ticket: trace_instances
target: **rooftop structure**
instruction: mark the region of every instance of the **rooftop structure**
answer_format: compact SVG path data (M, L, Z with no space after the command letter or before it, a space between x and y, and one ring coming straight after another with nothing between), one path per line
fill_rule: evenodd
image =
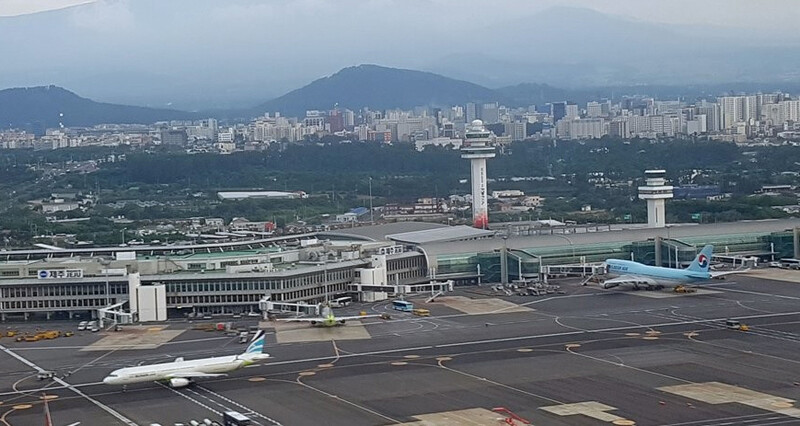
M216 194L220 200L238 200L254 198L283 199L307 198L307 195L301 191L292 192L274 191L223 191Z

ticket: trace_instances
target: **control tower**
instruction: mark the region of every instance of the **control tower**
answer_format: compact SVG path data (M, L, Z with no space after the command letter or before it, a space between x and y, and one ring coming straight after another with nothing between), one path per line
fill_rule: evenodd
M491 144L491 132L484 127L482 120L475 120L466 128L464 141L461 148L461 158L470 160L471 164L471 175L473 218L473 226L477 228L486 229L488 225L487 177L486 168L486 159L495 157L495 148Z
M645 170L646 180L646 185L638 187L638 198L647 201L648 219L648 227L653 228L665 227L665 200L673 197L673 186L666 185L665 170Z

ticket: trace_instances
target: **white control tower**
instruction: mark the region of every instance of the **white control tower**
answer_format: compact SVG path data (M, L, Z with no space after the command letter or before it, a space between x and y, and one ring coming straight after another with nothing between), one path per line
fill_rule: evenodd
M653 228L665 227L665 200L673 197L673 186L666 185L665 170L645 170L646 180L646 185L638 187L638 198L647 201L648 217L648 227Z
M485 230L488 226L487 175L486 170L486 159L495 157L495 148L491 144L491 132L484 127L482 120L474 120L467 128L465 132L465 138L461 148L461 158L471 160L471 175L473 218L473 226Z

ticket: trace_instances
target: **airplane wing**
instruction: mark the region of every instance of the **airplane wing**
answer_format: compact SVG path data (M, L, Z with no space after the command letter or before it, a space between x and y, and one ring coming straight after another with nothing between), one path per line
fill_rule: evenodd
M336 321L347 321L361 319L377 317L380 317L380 314L372 314L368 315L359 315L355 316L335 317Z
M197 372L177 372L169 375L169 378L183 378L187 379L198 378L208 378L226 376L226 374L217 374Z
M280 318L276 319L276 321L287 322L323 322L327 319L321 317L318 317L314 318Z
M712 271L710 272L711 278L718 279L724 279L725 276L729 275L745 273L749 272L752 268L748 268L744 269L741 269L722 272L718 272Z
M621 275L621 276L603 281L602 286L606 289L623 285L637 286L641 285L648 286L656 286L659 284L651 278L637 275Z

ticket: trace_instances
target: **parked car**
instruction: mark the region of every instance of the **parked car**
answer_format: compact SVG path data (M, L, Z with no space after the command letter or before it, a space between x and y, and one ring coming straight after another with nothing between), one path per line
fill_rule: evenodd
M83 331L87 329L88 323L87 321L81 321L78 325L78 329L79 331Z

